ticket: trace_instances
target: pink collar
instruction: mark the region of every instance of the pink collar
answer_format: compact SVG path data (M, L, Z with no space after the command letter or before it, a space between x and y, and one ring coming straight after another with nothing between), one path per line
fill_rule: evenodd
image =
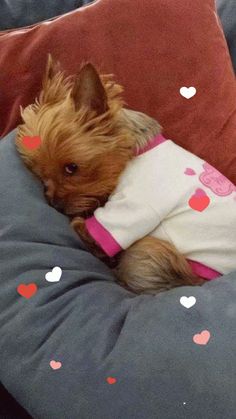
M135 152L135 156L138 156L154 148L167 140L168 139L164 138L162 134L159 134L156 136L151 140L142 148Z

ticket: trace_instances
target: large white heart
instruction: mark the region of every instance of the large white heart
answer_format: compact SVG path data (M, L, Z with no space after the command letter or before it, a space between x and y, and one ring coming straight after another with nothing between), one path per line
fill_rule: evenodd
M195 97L196 92L196 88L194 87L181 87L180 90L180 94L187 99L189 99L193 97L194 95Z
M59 267L54 267L52 270L47 273L46 272L45 279L49 282L56 282L60 281L60 280L62 273L62 269Z
M184 296L183 295L180 299L180 304L186 308L190 308L194 306L196 302L196 298L193 296L188 297Z

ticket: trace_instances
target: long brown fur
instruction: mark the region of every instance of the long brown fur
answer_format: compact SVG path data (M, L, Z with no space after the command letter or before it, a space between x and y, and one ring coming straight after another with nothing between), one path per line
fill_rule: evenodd
M61 210L71 218L73 226L78 233L90 246L94 253L103 258L102 252L87 234L84 219L99 206L104 205L116 186L120 175L134 155L134 151L145 145L153 136L160 132L161 128L155 120L144 114L125 108L121 95L123 88L114 82L111 75L99 75L91 63L84 64L76 77L68 77L61 71L59 63L55 63L50 56L48 60L41 93L34 103L21 111L23 124L18 127L16 145L25 163L43 182L46 189L45 194L50 204ZM152 237L144 237L119 256L119 263L115 271L119 282L135 292L154 293L180 285L201 283L201 279L195 277L183 255L171 244ZM35 150L26 149L22 142L24 136L40 136L42 142L40 147ZM64 166L73 162L79 166L79 171L72 176L66 176L63 170Z

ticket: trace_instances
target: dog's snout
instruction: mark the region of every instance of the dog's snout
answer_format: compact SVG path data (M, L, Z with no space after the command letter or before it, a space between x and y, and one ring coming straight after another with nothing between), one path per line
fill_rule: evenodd
M50 204L54 196L55 191L55 187L54 183L50 180L44 180L43 182L44 194Z
M57 211L62 212L64 207L64 203L63 199L53 197L50 201L50 205L54 207Z

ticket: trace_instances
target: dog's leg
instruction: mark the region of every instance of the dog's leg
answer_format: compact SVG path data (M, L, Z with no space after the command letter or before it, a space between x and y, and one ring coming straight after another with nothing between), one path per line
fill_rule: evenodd
M137 293L144 293L153 294L183 285L199 285L205 282L201 278L197 277L193 274L189 265L184 256L171 244L163 240L160 240L151 236L148 236L135 243L126 250L121 253L118 257L119 261L114 271L119 283L129 289ZM80 236L87 244L93 254L106 262L106 258L103 252L89 235L86 229L84 219L80 217L76 217L71 223L73 227Z
M198 277L194 276L188 263L183 255L178 252L174 245L162 240L157 239L148 235L134 244L128 249L122 252L118 266L115 270L115 274L120 284L137 293L142 293L155 294L178 286L189 285L200 285L205 281Z

